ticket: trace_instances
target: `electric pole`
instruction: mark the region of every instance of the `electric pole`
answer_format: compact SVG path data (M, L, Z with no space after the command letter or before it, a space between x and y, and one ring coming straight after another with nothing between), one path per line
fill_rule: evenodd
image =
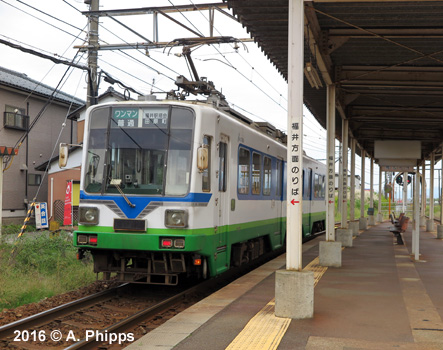
M87 93L87 99L86 108L97 103L97 97L98 93L97 88L98 84L97 77L98 51L98 40L99 36L98 31L99 20L99 16L90 14L88 20L89 24L88 39L89 46L88 53L88 63L89 71ZM90 5L90 11L99 11L99 0L85 0L85 3Z

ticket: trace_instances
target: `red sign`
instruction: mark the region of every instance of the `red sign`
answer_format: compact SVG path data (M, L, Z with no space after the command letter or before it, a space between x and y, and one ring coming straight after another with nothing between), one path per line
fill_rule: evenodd
M64 214L64 218L63 225L72 225L72 181L68 181L65 196Z

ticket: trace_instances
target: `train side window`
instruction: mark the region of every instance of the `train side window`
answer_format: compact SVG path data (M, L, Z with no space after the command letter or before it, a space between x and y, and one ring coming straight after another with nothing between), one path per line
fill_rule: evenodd
M263 195L268 196L271 194L271 187L272 181L271 183L272 165L271 158L270 158L266 156L264 158L264 168L263 191Z
M259 195L261 192L261 155L257 153L253 152L252 163L252 194L257 195Z
M322 198L325 198L325 176L322 176L322 183L321 188Z
M211 168L211 137L206 135L204 135L203 140L203 145L208 148L208 168L202 171L202 191L205 192L210 192L211 188L210 180Z
M244 148L240 147L239 149L238 174L238 194L249 194L250 171L250 151Z
M303 185L306 199L310 200L313 198L312 191L312 169L308 168L309 169L306 169L305 175L306 175L304 179L305 180Z
M306 173L305 169L303 169L302 178L302 198L305 198L305 191L306 177Z
M226 156L227 158L227 144L223 142L220 142L219 145L219 191L224 192L226 191L226 177L227 161Z
M314 174L314 198L318 198L320 197L320 193L319 180L319 176L318 174Z
M280 197L281 199L282 191L282 182L283 178L282 169L282 162L281 160L277 160L276 169L277 167L277 181L276 192L276 196Z

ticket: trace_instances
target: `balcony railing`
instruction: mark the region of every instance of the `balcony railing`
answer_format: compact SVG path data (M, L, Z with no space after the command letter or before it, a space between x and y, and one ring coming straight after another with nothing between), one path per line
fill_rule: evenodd
M22 130L26 131L28 129L29 121L29 116L13 112L4 112L4 127L7 128L13 129Z

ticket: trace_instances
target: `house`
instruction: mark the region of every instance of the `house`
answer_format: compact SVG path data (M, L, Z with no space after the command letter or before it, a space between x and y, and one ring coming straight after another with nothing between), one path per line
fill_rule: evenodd
M74 142L78 145L70 147L67 166L61 169L58 164L58 149L56 154L49 160L39 165L37 169L42 170L47 168L49 162L49 167L47 180L48 184L47 200L48 206L48 216L50 221L54 220L58 221L62 221L66 187L68 181L73 181L73 222L78 221L78 207L80 191L79 189L81 168L83 135L86 111L86 105L83 105L68 116L68 119L76 121L77 127L77 134ZM121 101L125 100L124 95L116 91L110 86L107 91L98 97L98 104L109 102Z
M12 147L18 149L17 155L3 157L4 163L3 184L0 194L2 198L2 220L5 225L11 222L21 223L26 215L28 203L34 201L47 201L47 181L45 181L45 169L38 169L34 167L52 156L54 151L58 152L58 142L72 143L74 137L77 133L76 121L66 119L69 114L85 102L68 94L58 91L54 93L54 89L35 80L22 73L0 67L0 108L3 112L3 117L0 123L0 146Z
M361 186L360 179L361 181L361 177L359 175L355 175L355 190L360 190ZM339 174L337 173L335 173L335 190L338 190L339 184ZM348 174L348 178L347 181L348 187L350 186L351 176L352 175Z

